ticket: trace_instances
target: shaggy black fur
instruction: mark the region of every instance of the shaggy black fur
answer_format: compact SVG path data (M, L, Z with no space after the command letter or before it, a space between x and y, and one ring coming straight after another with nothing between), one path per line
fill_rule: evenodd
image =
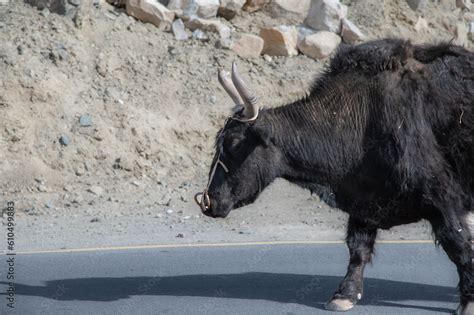
M226 216L231 209L253 202L262 190L278 176L318 193L324 193L333 197L339 208L350 215L347 238L351 258L347 274L335 296L356 302L362 291L363 268L372 255L377 228L384 229L425 219L431 223L437 240L458 268L460 279L461 306L474 302L474 278L471 260L471 237L465 217L474 211L474 54L462 48L448 44L418 46L402 40L386 39L340 49L322 76L316 80L310 94L304 99L277 108L261 110L259 117L254 123L228 122L216 144L221 159L230 169L229 174L218 168L209 190L213 216Z

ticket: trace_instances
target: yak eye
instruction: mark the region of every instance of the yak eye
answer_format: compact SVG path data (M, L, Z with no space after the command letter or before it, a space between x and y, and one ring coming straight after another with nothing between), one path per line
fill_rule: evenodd
M231 153L236 150L239 146L241 141L239 140L241 139L233 138L226 141L225 142L225 150L229 153Z

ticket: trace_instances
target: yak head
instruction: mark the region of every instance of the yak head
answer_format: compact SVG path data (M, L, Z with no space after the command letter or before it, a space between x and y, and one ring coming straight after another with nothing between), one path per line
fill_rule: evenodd
M239 109L235 114L227 119L224 126L216 136L216 151L211 166L208 184L205 190L201 193L196 194L195 199L204 214L213 217L226 217L231 210L254 202L262 190L279 175L279 167L281 160L281 155L273 140L272 133L272 127L265 111L260 111L257 99L242 79L234 62L232 66L231 81L223 70L219 72L219 81Z

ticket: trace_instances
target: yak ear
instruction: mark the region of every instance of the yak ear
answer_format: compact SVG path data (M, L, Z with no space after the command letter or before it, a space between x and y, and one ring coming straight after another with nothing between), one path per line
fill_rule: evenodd
M251 128L253 133L257 136L260 141L266 146L270 145L272 136L272 133L271 126L261 121L258 121L253 124Z

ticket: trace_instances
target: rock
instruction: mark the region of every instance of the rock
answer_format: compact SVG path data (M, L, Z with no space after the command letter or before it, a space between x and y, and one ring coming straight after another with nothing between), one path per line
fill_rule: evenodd
M47 192L47 189L45 185L41 184L37 186L37 190L40 192Z
M271 0L247 0L243 8L245 11L250 12L254 12L259 10L269 3L270 3Z
M100 196L104 193L104 189L102 187L98 186L91 186L87 191L95 195Z
M416 10L422 6L426 3L426 0L406 0L406 1L408 5L412 10Z
M126 5L127 0L106 0L106 2L110 4L119 8L124 8Z
M292 26L280 26L276 27L273 27L261 29L260 36L264 41L263 53L272 56L294 56L298 54L296 47L297 41L297 31L296 27Z
M196 39L203 41L208 41L209 39L209 38L202 30L196 29L192 34L193 38Z
M316 59L322 59L328 57L338 46L341 42L341 38L336 34L331 32L325 31L321 31L314 34L305 37L301 42L298 48L302 53L309 57Z
M323 31L329 31L337 33L340 33L342 21L347 15L347 7L339 2L339 0L312 0L311 3L308 15L305 21L305 24L315 29Z
M173 210L171 209L167 209L166 212L168 214L172 214L173 212Z
M183 233L179 233L175 236L178 238L184 238L184 234Z
M231 32L230 28L218 20L209 20L198 18L185 22L185 26L193 31L200 29L199 30L207 32L213 32L219 34L220 39L229 38Z
M428 22L424 18L420 16L417 21L417 22L414 27L417 32L419 32L423 30L427 30L428 28Z
M263 50L264 44L264 40L260 37L255 35L249 34L242 34L240 38L231 45L231 50L235 52L239 56L243 58L254 58L259 57Z
M228 20L233 18L237 13L241 11L242 8L246 1L244 0L220 0L220 6L218 10L218 15L223 17Z
M197 17L206 19L209 18L216 17L220 4L220 0L171 0L168 6L169 9L175 11L177 15L181 17L185 20L193 19Z
M90 223L96 223L100 221L99 218L95 217L96 218L92 218L90 221Z
M303 26L299 26L298 28L297 41L297 46L298 48L300 44L304 39L305 37L316 33L317 31L311 28Z
M66 135L62 135L59 139L59 143L64 146L68 146L70 142L70 140L68 136Z
M474 41L474 22L470 22L469 27L468 35L471 41Z
M467 44L468 38L468 29L465 23L461 22L460 22L456 25L455 34L454 33L455 37L454 43L458 45L463 46Z
M77 12L79 8L82 1L78 0L67 1L65 0L58 0L54 1L50 0L46 1L47 0L24 0L24 2L36 7L40 10L48 9L50 11L62 15L74 16Z
M342 28L341 32L342 38L346 43L355 43L359 41L365 40L365 36L359 28L354 24L350 21L344 18L342 21Z
M266 6L265 10L269 13L271 17L275 18L296 19L302 21L308 14L310 6L311 0L273 0L270 4Z
M176 40L181 41L186 40L190 37L189 36L186 32L184 24L182 20L180 19L178 19L174 21L171 26L171 30Z
M470 11L471 9L471 0L456 0L456 7L460 8L464 10Z
M93 122L91 116L87 115L82 115L79 120L79 122L82 127L86 127L94 125L93 124Z
M132 184L137 187L138 187L142 184L138 181L132 181Z
M220 38L220 39L216 41L215 46L216 48L223 49L230 49L230 48L232 44L232 40L229 38Z
M132 16L141 21L150 23L156 26L161 29L169 30L174 19L175 13L167 8L156 0L127 0L126 7L127 14Z

